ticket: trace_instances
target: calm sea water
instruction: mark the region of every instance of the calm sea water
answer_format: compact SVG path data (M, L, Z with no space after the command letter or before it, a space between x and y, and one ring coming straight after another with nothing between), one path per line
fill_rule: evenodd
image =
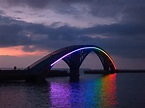
M118 73L120 74L106 75L107 76L93 74L95 75L85 75L85 74L80 76L80 81L78 82L69 82L69 77L49 78L47 79L46 83L42 84L38 84L21 82L10 82L0 83L0 108L145 108L145 73Z

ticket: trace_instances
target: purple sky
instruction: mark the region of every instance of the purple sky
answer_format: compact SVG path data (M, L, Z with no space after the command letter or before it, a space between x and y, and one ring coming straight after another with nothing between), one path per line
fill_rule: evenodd
M45 55L50 52L66 46L81 44L87 44L96 45L102 48L110 54L116 64L117 68L122 69L145 69L145 19L145 0L0 0L0 67L11 67L16 66L21 67L25 67L37 60ZM87 58L86 62L82 65L85 67L87 66L93 68L98 66L96 61L99 61L94 54L90 54ZM61 67L63 63L56 64Z

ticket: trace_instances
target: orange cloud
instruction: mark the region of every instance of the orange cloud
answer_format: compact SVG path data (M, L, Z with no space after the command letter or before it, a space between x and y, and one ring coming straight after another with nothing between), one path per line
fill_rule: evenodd
M0 48L0 55L3 56L1 55L14 56L22 56L35 55L36 56L41 55L45 55L49 52L45 51L38 51L30 52L26 52L22 50L23 46L14 46L16 47L12 47Z

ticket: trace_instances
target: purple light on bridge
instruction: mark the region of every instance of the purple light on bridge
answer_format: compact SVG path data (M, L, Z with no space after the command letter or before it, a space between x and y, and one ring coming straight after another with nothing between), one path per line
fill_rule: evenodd
M86 49L95 49L100 51L106 55L110 60L113 64L113 65L115 68L116 69L115 63L114 62L110 56L103 50L97 47L82 47L84 48L80 48L70 52L66 54L51 64L51 66L52 66L64 58L78 51Z

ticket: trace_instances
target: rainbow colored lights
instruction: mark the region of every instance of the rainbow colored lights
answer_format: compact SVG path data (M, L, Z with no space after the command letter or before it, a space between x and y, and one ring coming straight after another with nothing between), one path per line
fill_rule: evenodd
M62 82L51 81L50 84L49 93L50 107L57 108L55 107L68 108L107 108L116 108L118 104L117 98L116 83L116 74L111 74L107 75L98 77L90 77L93 79L88 79L87 77L83 76L83 80L81 83L77 83L73 82L71 83L67 82L66 83L64 79L60 78L61 79L60 81Z
M96 47L82 47L84 48L80 48L70 52L66 54L51 64L51 66L52 66L64 58L78 51L88 49L94 49L98 50L104 54L109 58L113 65L116 70L116 67L112 59L105 51L100 48Z

